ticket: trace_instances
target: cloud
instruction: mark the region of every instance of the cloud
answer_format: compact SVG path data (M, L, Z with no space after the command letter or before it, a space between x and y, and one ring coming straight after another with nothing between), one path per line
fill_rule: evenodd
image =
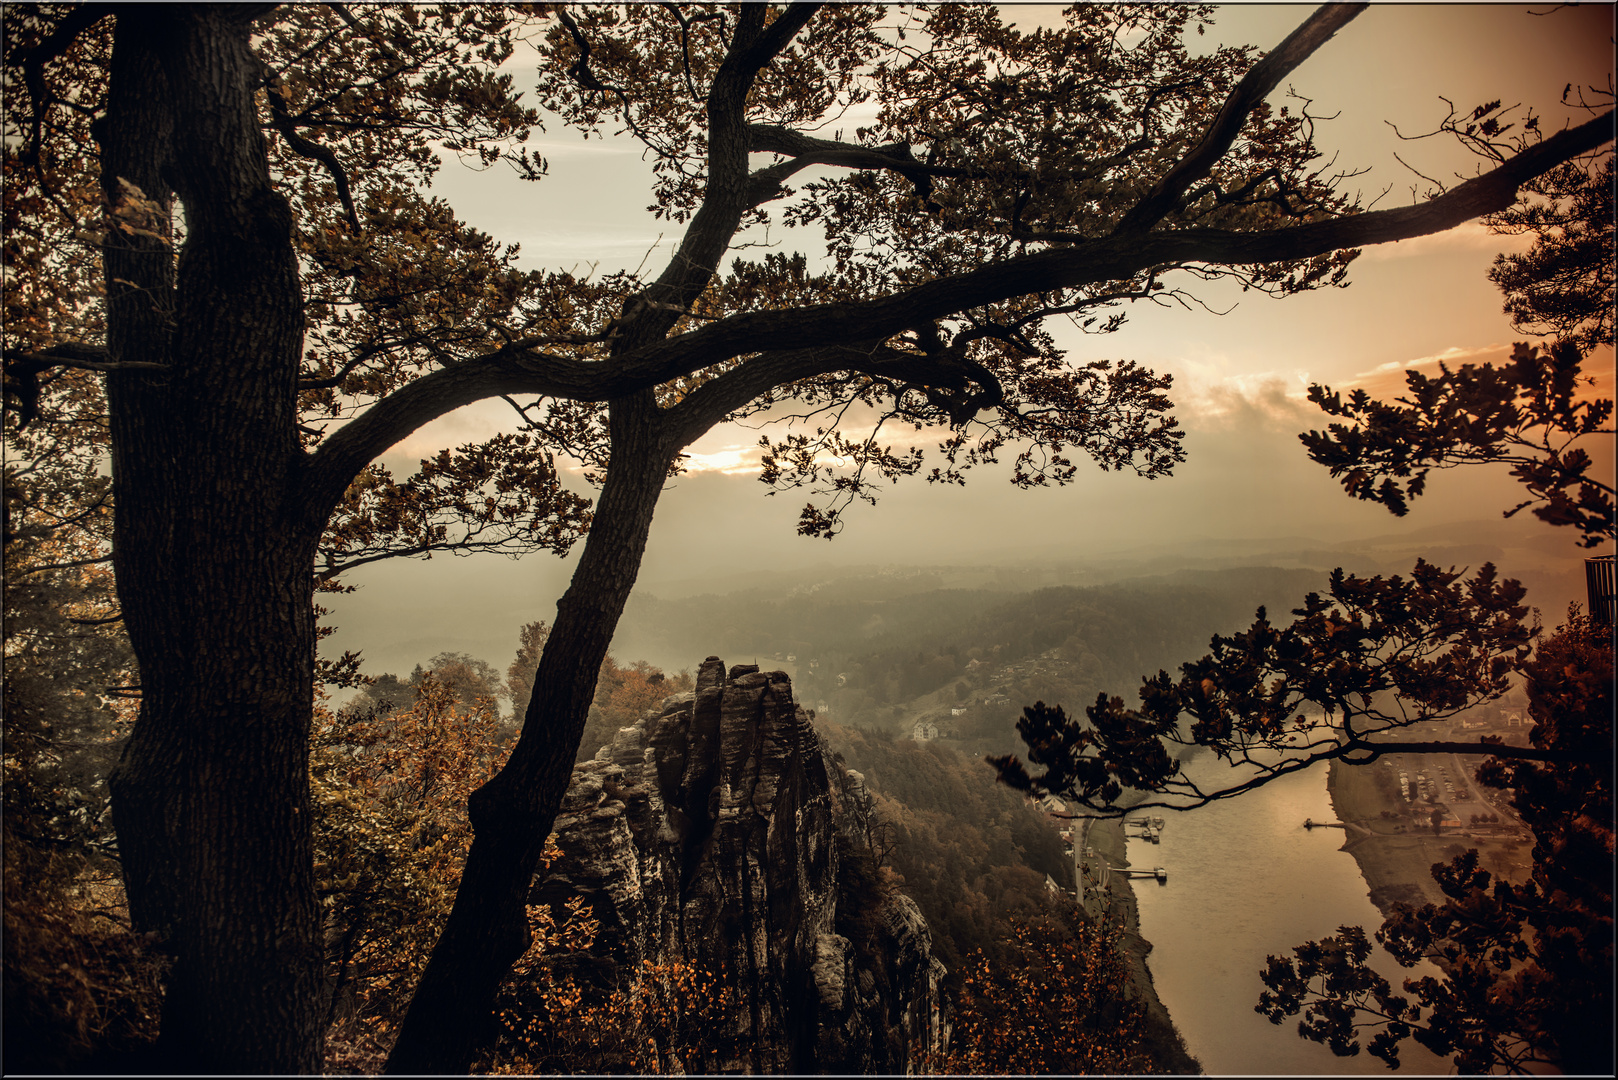
M1230 372L1225 357L1181 362L1171 397L1175 404L1174 413L1184 426L1205 432L1237 430L1293 434L1316 413L1306 400L1308 381L1305 371ZM726 425L714 429L690 448L684 463L687 474L757 475L762 469L756 431L765 431L775 440L787 432L810 433L813 429L802 424ZM918 447L931 456L950 433L943 426L916 427L890 421L880 432L877 441L897 454ZM873 407L859 405L845 413L837 427L844 438L856 441L871 437L878 414Z
M1239 425L1294 431L1299 416L1309 409L1305 402L1309 376L1305 368L1268 368L1253 370L1253 357L1239 351L1231 352L1205 342L1183 346L1184 352L1172 362L1174 385L1170 394L1182 423L1210 430Z
M580 137L569 139L544 138L528 140L524 145L547 159L587 157L627 157L646 158L650 153L649 149L637 141Z
M1441 364L1453 369L1465 364L1502 363L1510 357L1510 346L1492 342L1488 346L1464 347L1453 346L1432 355L1384 363L1369 371L1360 373L1332 388L1340 390L1362 389L1377 400L1389 400L1403 394L1407 388L1406 371L1416 370L1427 376L1437 376Z
M572 265L575 273L594 263L597 273L610 273L617 269L632 269L641 264L655 265L659 249L666 250L668 241L664 234L633 227L617 229L610 226L588 230L560 230L546 223L535 223L528 228L518 227L508 231L508 239L522 245L519 263L526 268L538 269Z
M1479 221L1471 221L1446 231L1394 242L1368 245L1360 257L1369 262L1381 262L1448 254L1484 251L1491 253L1519 253L1529 250L1533 238L1525 235L1508 235L1495 232Z
M1240 430L1295 431L1311 410L1306 401L1306 382L1301 373L1288 377L1266 372L1230 377L1218 382L1194 384L1177 396L1178 411L1184 425L1204 430Z
M1435 354L1385 363L1332 386L1337 390L1363 389L1374 399L1386 401L1403 395L1407 388L1406 371L1414 370L1430 377L1437 377L1442 365L1454 370L1465 364L1502 366L1510 361L1515 342L1495 342L1487 345L1470 347L1452 346ZM1584 362L1583 372L1592 381L1581 386L1575 397L1578 401L1611 396L1614 372L1614 353L1609 346L1594 351Z

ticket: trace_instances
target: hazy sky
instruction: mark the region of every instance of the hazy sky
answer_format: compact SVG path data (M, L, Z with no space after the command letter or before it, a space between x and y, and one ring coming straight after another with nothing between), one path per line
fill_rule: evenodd
M794 535L803 496L790 492L767 498L757 476L755 431L717 428L692 448L693 473L672 484L658 508L639 588L699 574L809 565L1010 560L1029 545L1064 544L1078 557L1166 542L1298 535L1333 540L1496 518L1517 493L1505 474L1471 470L1441 475L1404 520L1350 499L1303 452L1295 436L1325 419L1302 398L1310 381L1397 393L1405 367L1501 359L1517 339L1485 274L1495 254L1513 243L1474 224L1434 237L1368 249L1350 270L1351 287L1280 300L1198 287L1208 307L1227 314L1136 306L1125 329L1104 337L1056 329L1072 360L1126 357L1175 376L1175 399L1190 460L1170 478L1151 481L1092 469L1065 490L1021 492L987 469L962 490L901 481L877 507L858 507L833 543ZM1409 135L1431 130L1447 113L1441 95L1464 109L1497 98L1533 106L1553 131L1571 115L1558 104L1564 84L1611 85L1613 6L1552 10L1550 5L1375 5L1347 26L1282 86L1311 99L1321 144L1343 169L1370 170L1348 184L1380 208L1408 203L1423 182L1393 159L1394 152L1431 177L1473 172L1477 160L1439 139L1402 143L1390 125ZM551 173L538 185L520 183L501 168L478 174L450 162L434 186L466 220L504 242L519 241L527 265L659 269L678 236L648 214L650 169L630 140L586 143L559 125L535 137ZM575 560L537 554L516 562L495 557L398 561L361 568L348 578L360 591L329 604L341 629L328 647L365 649L372 673L402 667L444 649L475 651L504 668L522 621L551 617ZM411 437L383 459L399 476L430 452L515 427L506 405L486 403L461 410ZM1309 14L1307 5L1239 5L1221 8L1209 40L1272 47ZM1055 5L1011 9L1022 27L1060 17ZM1611 395L1611 351L1598 360L1603 395ZM1516 520L1525 540L1548 530L1523 514ZM790 247L815 240L778 229L774 237ZM1567 559L1583 558L1568 537ZM706 653L694 641L692 665Z

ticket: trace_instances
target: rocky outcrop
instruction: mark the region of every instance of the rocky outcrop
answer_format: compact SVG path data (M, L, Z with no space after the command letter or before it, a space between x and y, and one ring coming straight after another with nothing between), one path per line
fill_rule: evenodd
M570 896L583 895L601 926L590 952L572 958L573 977L603 990L624 985L644 963L682 963L722 975L736 995L729 1015L731 1056L718 1064L725 1071L903 1073L939 1041L942 966L931 954L931 934L913 902L884 882L867 845L870 800L860 779L825 751L785 674L743 665L729 669L713 656L699 670L694 692L677 696L618 735L595 759L578 766L555 827L562 855L542 876L533 901L558 907Z

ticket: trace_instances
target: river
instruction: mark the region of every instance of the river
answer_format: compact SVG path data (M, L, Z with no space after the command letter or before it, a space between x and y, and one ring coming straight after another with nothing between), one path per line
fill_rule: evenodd
M1276 1026L1254 1010L1264 986L1259 976L1269 954L1290 955L1293 946L1332 934L1340 925L1361 925L1370 935L1382 923L1352 856L1340 850L1345 832L1338 828L1303 829L1304 820L1336 821L1326 786L1325 766L1275 782L1240 797L1184 813L1151 811L1166 818L1160 844L1130 839L1127 854L1133 868L1166 867L1167 884L1140 878L1132 883L1138 902L1141 935L1154 945L1148 960L1158 994L1194 1054L1209 1074L1390 1074L1385 1065L1363 1048L1357 1057L1337 1058L1326 1046L1299 1038L1295 1019ZM1401 1050L1401 1075L1449 1074L1449 1062L1408 1041ZM1371 964L1397 988L1410 974L1378 948ZM1207 788L1223 765L1208 755L1187 764L1188 772ZM1437 974L1425 964L1419 973Z

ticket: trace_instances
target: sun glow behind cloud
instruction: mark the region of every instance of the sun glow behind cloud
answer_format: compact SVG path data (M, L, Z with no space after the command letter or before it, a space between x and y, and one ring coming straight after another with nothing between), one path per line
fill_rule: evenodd
M704 451L693 450L684 455L681 463L684 470L689 473L719 473L725 475L756 475L762 471L760 460L761 453L758 446L729 443ZM713 436L723 437L729 429L721 428L714 431L702 443L713 443Z

